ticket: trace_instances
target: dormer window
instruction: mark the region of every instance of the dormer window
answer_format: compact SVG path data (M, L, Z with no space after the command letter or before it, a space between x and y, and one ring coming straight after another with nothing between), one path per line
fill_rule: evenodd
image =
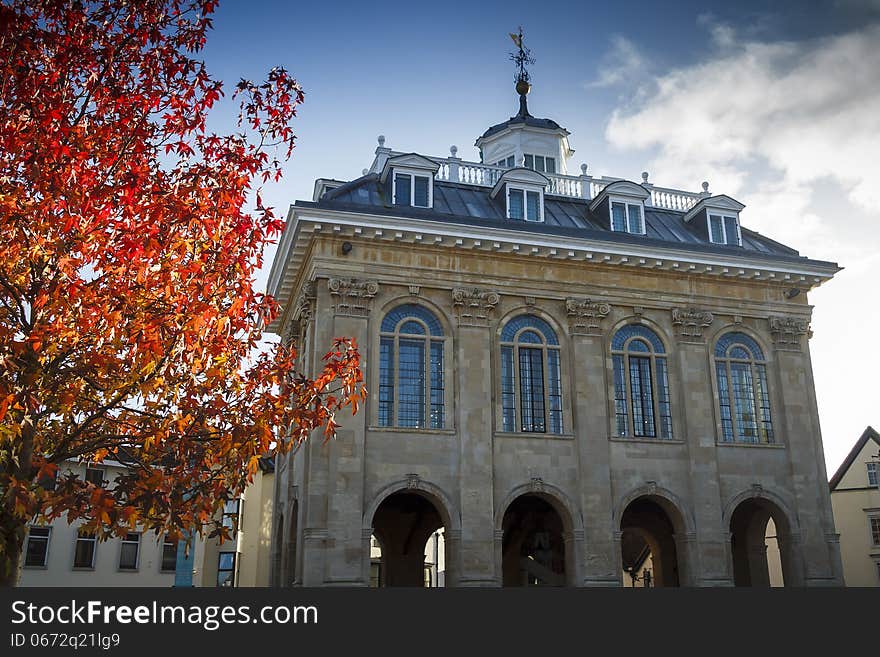
M736 216L714 214L708 213L708 228L711 243L741 246L741 233L738 220Z
M496 166L501 167L512 168L514 167L515 159L513 155L511 155L504 159L501 160L496 163Z
M645 234L645 228L642 207L641 203L637 203L611 200L611 230L617 232L626 232L641 235Z
M549 186L549 180L543 175L534 171L523 168L514 168L501 173L490 194L490 198L495 200L507 219L532 222L544 222L544 190Z
M552 174L556 172L556 163L555 158L531 154L524 154L524 167L530 169L540 172L544 172Z
M542 192L537 190L530 190L522 188L508 186L507 191L507 218L538 222L543 221L542 210Z
M590 204L590 210L607 222L608 228L613 232L627 233L637 235L646 235L646 226L644 209L646 201L650 198L650 193L642 186L629 181L619 180L606 185L594 198Z
M427 208L431 206L431 178L427 176L418 175L410 173L400 173L395 170L394 177L394 192L393 201L394 205L401 205Z
M439 168L439 164L418 154L410 153L389 158L384 164L380 177L380 183L394 206L404 206L422 208L433 208L433 180Z

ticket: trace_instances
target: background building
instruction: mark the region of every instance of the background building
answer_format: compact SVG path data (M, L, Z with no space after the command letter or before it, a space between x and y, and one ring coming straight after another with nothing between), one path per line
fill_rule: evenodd
M843 578L828 492L808 346L810 313L807 292L839 271L834 263L812 260L741 225L744 205L727 196L658 187L645 172L640 182L569 172L569 133L553 120L531 117L525 100L530 86L519 76L520 111L478 137L479 160L430 156L390 150L381 136L372 165L356 181L317 180L313 199L293 204L268 284L285 311L272 327L298 346L306 373L316 372L325 349L337 335L358 338L370 396L362 414L344 419L336 441L311 441L278 463L275 496L275 583L300 585L369 585L373 536L379 540L384 584L423 586L425 542L443 526L447 586L551 585L622 585L626 568L650 563L654 585L770 585L766 539L772 526L784 581L788 585L839 585Z
M880 586L880 480L880 436L870 425L863 433L830 481L832 507L837 528L840 533L840 545L846 586Z
M151 586L170 587L174 584L178 541L167 541L153 532L133 531L125 537L98 542L93 535L80 531L81 521L70 524L62 517L48 525L30 525L25 542L20 586L115 587L147 587ZM124 472L124 465L111 461L100 464L89 464L70 461L62 470L75 472L81 477L98 485L111 485L116 476Z

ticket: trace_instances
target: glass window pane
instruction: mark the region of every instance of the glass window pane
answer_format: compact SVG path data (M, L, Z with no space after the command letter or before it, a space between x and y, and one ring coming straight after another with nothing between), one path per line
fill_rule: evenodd
M758 432L754 386L751 367L748 363L730 362L731 382L733 393L737 434L739 439L744 442L758 442Z
M401 339L399 343L398 370L398 426L402 427L421 428L425 426L425 342L421 340L408 340Z
M502 406L502 422L504 431L515 431L515 396L513 362L513 352L512 347L502 347L501 352L501 384Z
M622 203L611 203L612 217L612 231L626 231L626 205Z
M635 436L655 437L652 381L650 371L650 358L638 357L629 357L630 382L632 402L633 430Z
M139 543L127 540L122 542L121 547L119 569L136 569Z
M526 330L519 334L517 341L522 343L543 344L543 339L534 331L530 330Z
M165 537L163 544L163 549L161 567L161 571L174 571L176 568L176 562L178 542L179 541Z
M722 429L722 441L727 442L732 442L734 438L732 422L730 395L729 391L726 364L722 362L716 363L716 371Z
M641 337L646 343L650 343L655 353L661 354L666 353L662 342L656 333L644 326L637 324L630 324L619 329L614 335L612 339L612 350L617 351L622 351L628 339L635 337Z
M234 566L234 556L235 556L233 552L223 552L219 554L218 568L222 570L231 570Z
M431 377L430 381L431 387L431 406L430 410L431 428L440 429L444 427L444 410L445 406L444 395L444 376L443 343L434 340L431 344Z
M555 159L550 157L545 158L546 166L546 172L551 174L556 172L555 165Z
M642 234L641 208L637 205L627 204L628 218L628 232L635 234Z
M379 411L379 426L392 426L394 386L393 379L394 343L393 338L388 338L382 337L380 344Z
M546 432L544 389L543 354L543 349L527 348L523 347L519 349L521 413L521 430L525 432Z
M657 384L657 394L660 417L660 426L661 438L668 439L672 438L672 427L671 408L669 396L669 388L666 362L665 358L656 358Z
M413 321L409 321L400 326L399 333L421 335L425 335L425 331L424 327L416 322Z
M420 207L428 207L429 178L422 176L416 176L414 179L415 192L413 205Z
M739 245L739 239L737 221L735 217L724 216L726 239L726 243L729 245Z
M530 169L534 169L534 159L533 155L527 154L524 157L524 167Z
M722 217L717 215L709 215L710 241L714 243L724 243L724 239L722 223Z
M545 172L545 161L543 156L535 156L534 158L535 170L541 172Z
M540 193L529 190L526 194L527 206L527 219L530 221L541 221Z
M626 405L626 385L624 365L624 360L622 355L616 354L613 357L613 367L615 398L615 411L616 429L617 435L622 436L628 435L627 428L628 421Z
M755 368L757 372L757 391L760 408L761 433L760 437L762 442L769 443L774 442L774 436L770 408L769 396L766 375L765 365L756 363Z
M559 352L554 349L547 350L548 372L549 409L550 413L550 430L552 433L561 434L563 430L561 383Z
M404 319L408 317L413 317L419 319L427 325L431 334L435 336L442 336L444 333L441 325L433 313L428 310L423 306L414 304L402 304L386 314L382 321L381 327L381 331L387 333L394 332L399 323Z
M399 205L411 205L410 187L411 183L411 179L409 175L401 174L395 174L394 204Z
M502 330L501 339L504 342L512 342L517 332L524 327L531 327L535 329L544 336L546 342L551 345L558 345L559 343L555 332L549 324L544 320L536 316L525 314L516 317L507 322Z
M74 561L74 567L83 568L89 568L93 567L95 548L95 539L94 534L90 534L85 532L80 532L76 541Z
M524 219L524 205L523 190L509 189L508 212L509 218L514 219Z
M46 565L46 559L47 555L50 531L49 527L31 527L28 532L27 543L25 550L25 561L23 565L33 567L41 567Z

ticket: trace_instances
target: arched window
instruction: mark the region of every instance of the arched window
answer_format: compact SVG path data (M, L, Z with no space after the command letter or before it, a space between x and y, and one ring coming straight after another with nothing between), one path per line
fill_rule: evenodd
M616 435L667 439L672 438L672 427L667 366L663 343L653 331L641 325L627 325L618 330L612 340Z
M729 332L718 338L714 351L720 413L722 426L722 440L726 442L774 443L765 361L762 350L752 338L740 332Z
M503 430L561 434L563 430L559 343L556 333L546 321L533 315L520 315L509 321L504 327L501 334L501 385Z
M433 314L423 307L413 304L404 304L393 309L383 319L380 330L379 424L386 427L428 428L439 429L444 427L445 405L444 382L444 346L445 338L441 324Z

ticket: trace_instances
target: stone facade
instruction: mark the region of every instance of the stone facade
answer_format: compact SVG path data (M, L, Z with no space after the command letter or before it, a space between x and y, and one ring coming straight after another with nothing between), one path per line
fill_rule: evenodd
M321 356L336 336L352 336L359 342L370 399L359 414L338 419L343 425L334 441L311 440L277 464L273 529L275 585L368 585L373 519L383 503L399 492L419 496L435 509L444 528L447 586L500 586L504 582L505 514L523 496L545 501L561 519L564 548L564 584L571 586L621 586L624 517L649 503L662 510L670 523L675 583L692 586L734 585L735 569L762 563L761 545L736 552L737 532L753 532L744 511L776 523L786 585L841 585L841 564L827 484L808 344L810 311L805 294L787 298L788 281L702 271L668 271L574 258L544 249L492 250L492 243L421 239L406 241L349 228L336 233L315 229L289 283L278 287L286 309L278 333L298 342L307 374L318 370ZM406 302L425 306L440 320L445 337L445 421L443 429L408 429L378 426L379 326L387 312ZM560 341L563 430L559 435L502 431L498 336L506 321L524 312L544 319L555 331ZM673 432L670 440L616 436L610 337L628 323L650 327L666 347ZM773 444L723 443L713 351L717 338L732 329L749 335L764 351L775 434Z

